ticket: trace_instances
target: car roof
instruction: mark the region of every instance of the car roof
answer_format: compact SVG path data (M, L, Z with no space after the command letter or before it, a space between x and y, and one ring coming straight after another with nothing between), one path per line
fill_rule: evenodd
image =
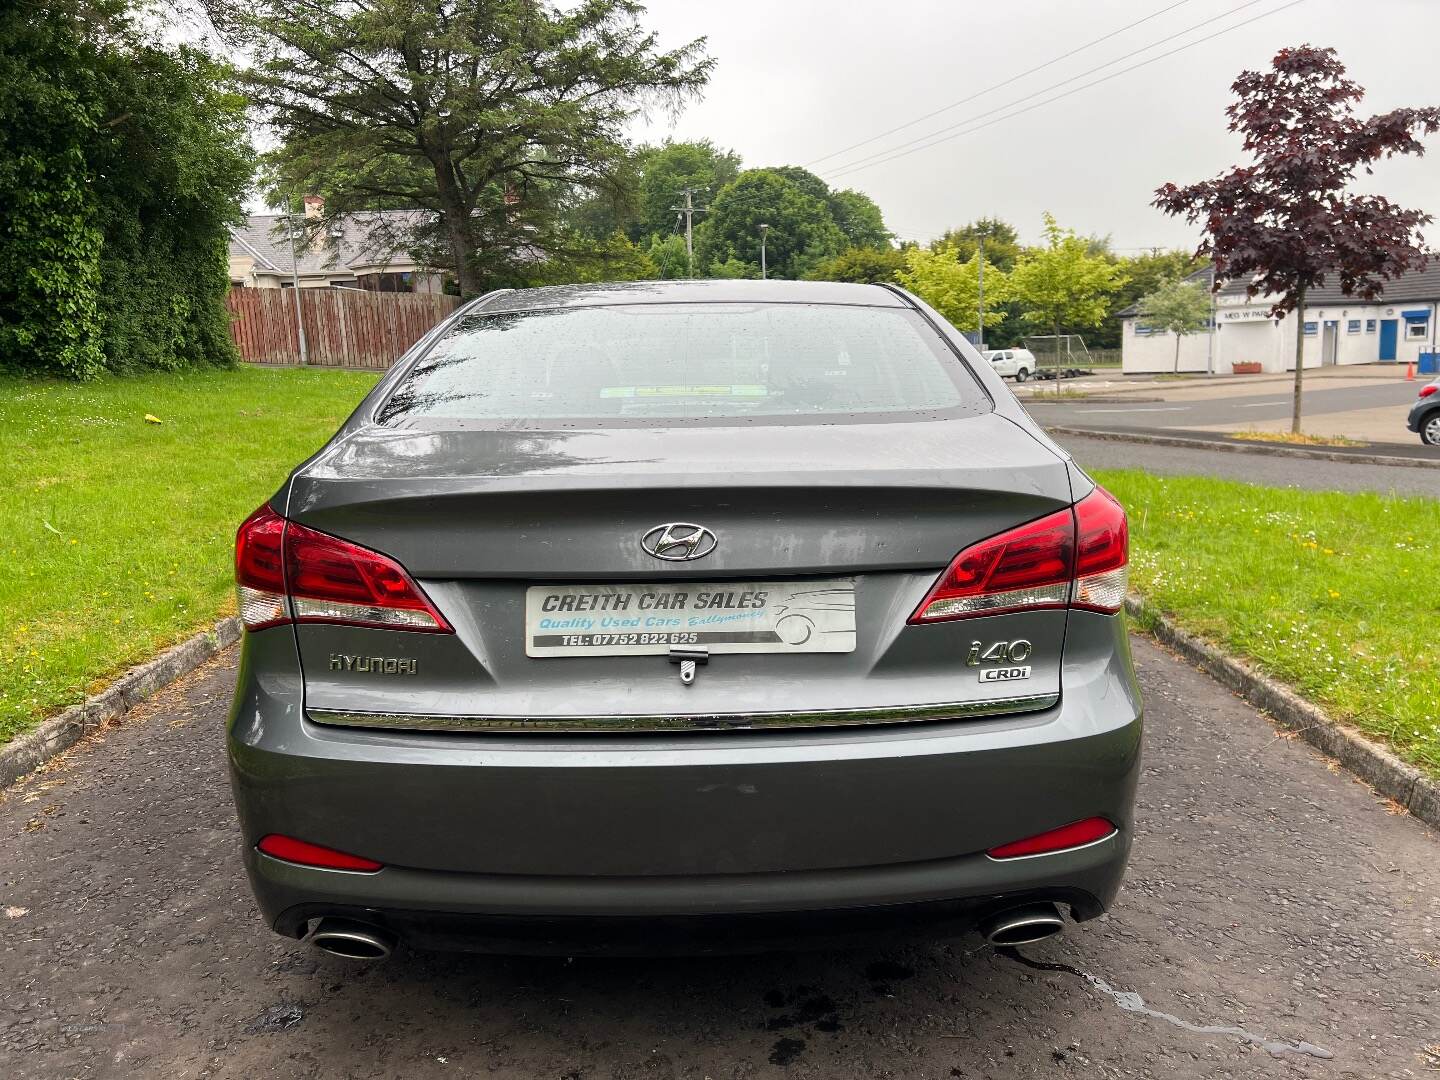
M822 304L900 308L909 306L899 293L878 285L825 282L777 280L672 280L668 281L640 281L545 287L502 291L488 295L473 311L479 313L613 305L694 303L777 303Z

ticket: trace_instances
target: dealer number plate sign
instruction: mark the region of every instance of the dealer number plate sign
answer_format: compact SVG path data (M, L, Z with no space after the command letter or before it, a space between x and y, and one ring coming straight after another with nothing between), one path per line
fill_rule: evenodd
M856 648L854 578L783 582L674 583L633 585L537 586L526 589L526 654L530 657L597 656L665 654L674 646L704 647L712 654L743 653L849 653Z

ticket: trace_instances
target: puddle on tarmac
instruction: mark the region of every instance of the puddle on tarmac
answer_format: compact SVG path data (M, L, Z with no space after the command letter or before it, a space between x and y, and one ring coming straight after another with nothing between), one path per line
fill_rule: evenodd
M1001 948L998 953L1033 969L1064 972L1082 979L1099 992L1109 997L1124 1011L1164 1021L1192 1033L1212 1035L1231 1035L1246 1043L1260 1047L1276 1057L1286 1054L1294 1054L1323 1059L1333 1059L1333 1053L1307 1041L1292 1042L1267 1038L1237 1026L1195 1024L1169 1013L1150 1008L1137 992L1116 990L1103 980L1067 964L1036 961L1023 956L1014 948Z

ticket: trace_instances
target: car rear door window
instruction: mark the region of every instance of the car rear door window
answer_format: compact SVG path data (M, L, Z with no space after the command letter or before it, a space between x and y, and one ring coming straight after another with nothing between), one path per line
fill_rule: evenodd
M965 365L922 317L910 310L864 306L718 303L592 306L465 316L402 378L376 415L380 422L395 425L525 426L564 422L604 424L833 422L839 418L878 419L929 414L937 419L989 411L991 404Z

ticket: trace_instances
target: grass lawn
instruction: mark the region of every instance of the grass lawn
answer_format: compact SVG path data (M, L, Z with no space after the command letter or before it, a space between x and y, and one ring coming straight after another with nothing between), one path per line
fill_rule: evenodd
M1390 746L1404 758L1440 778L1440 656L1434 637L1438 603L1429 561L1440 532L1440 501L1267 488L1200 477L1157 477L1133 470L1095 474L1128 507L1132 530L1131 586L1180 624L1248 658L1330 712Z
M113 379L81 385L0 377L0 547L10 571L0 577L0 743L102 686L109 677L208 626L233 607L232 550L234 531L246 514L277 489L290 469L320 446L376 380L375 374L343 371L243 368L237 370Z

